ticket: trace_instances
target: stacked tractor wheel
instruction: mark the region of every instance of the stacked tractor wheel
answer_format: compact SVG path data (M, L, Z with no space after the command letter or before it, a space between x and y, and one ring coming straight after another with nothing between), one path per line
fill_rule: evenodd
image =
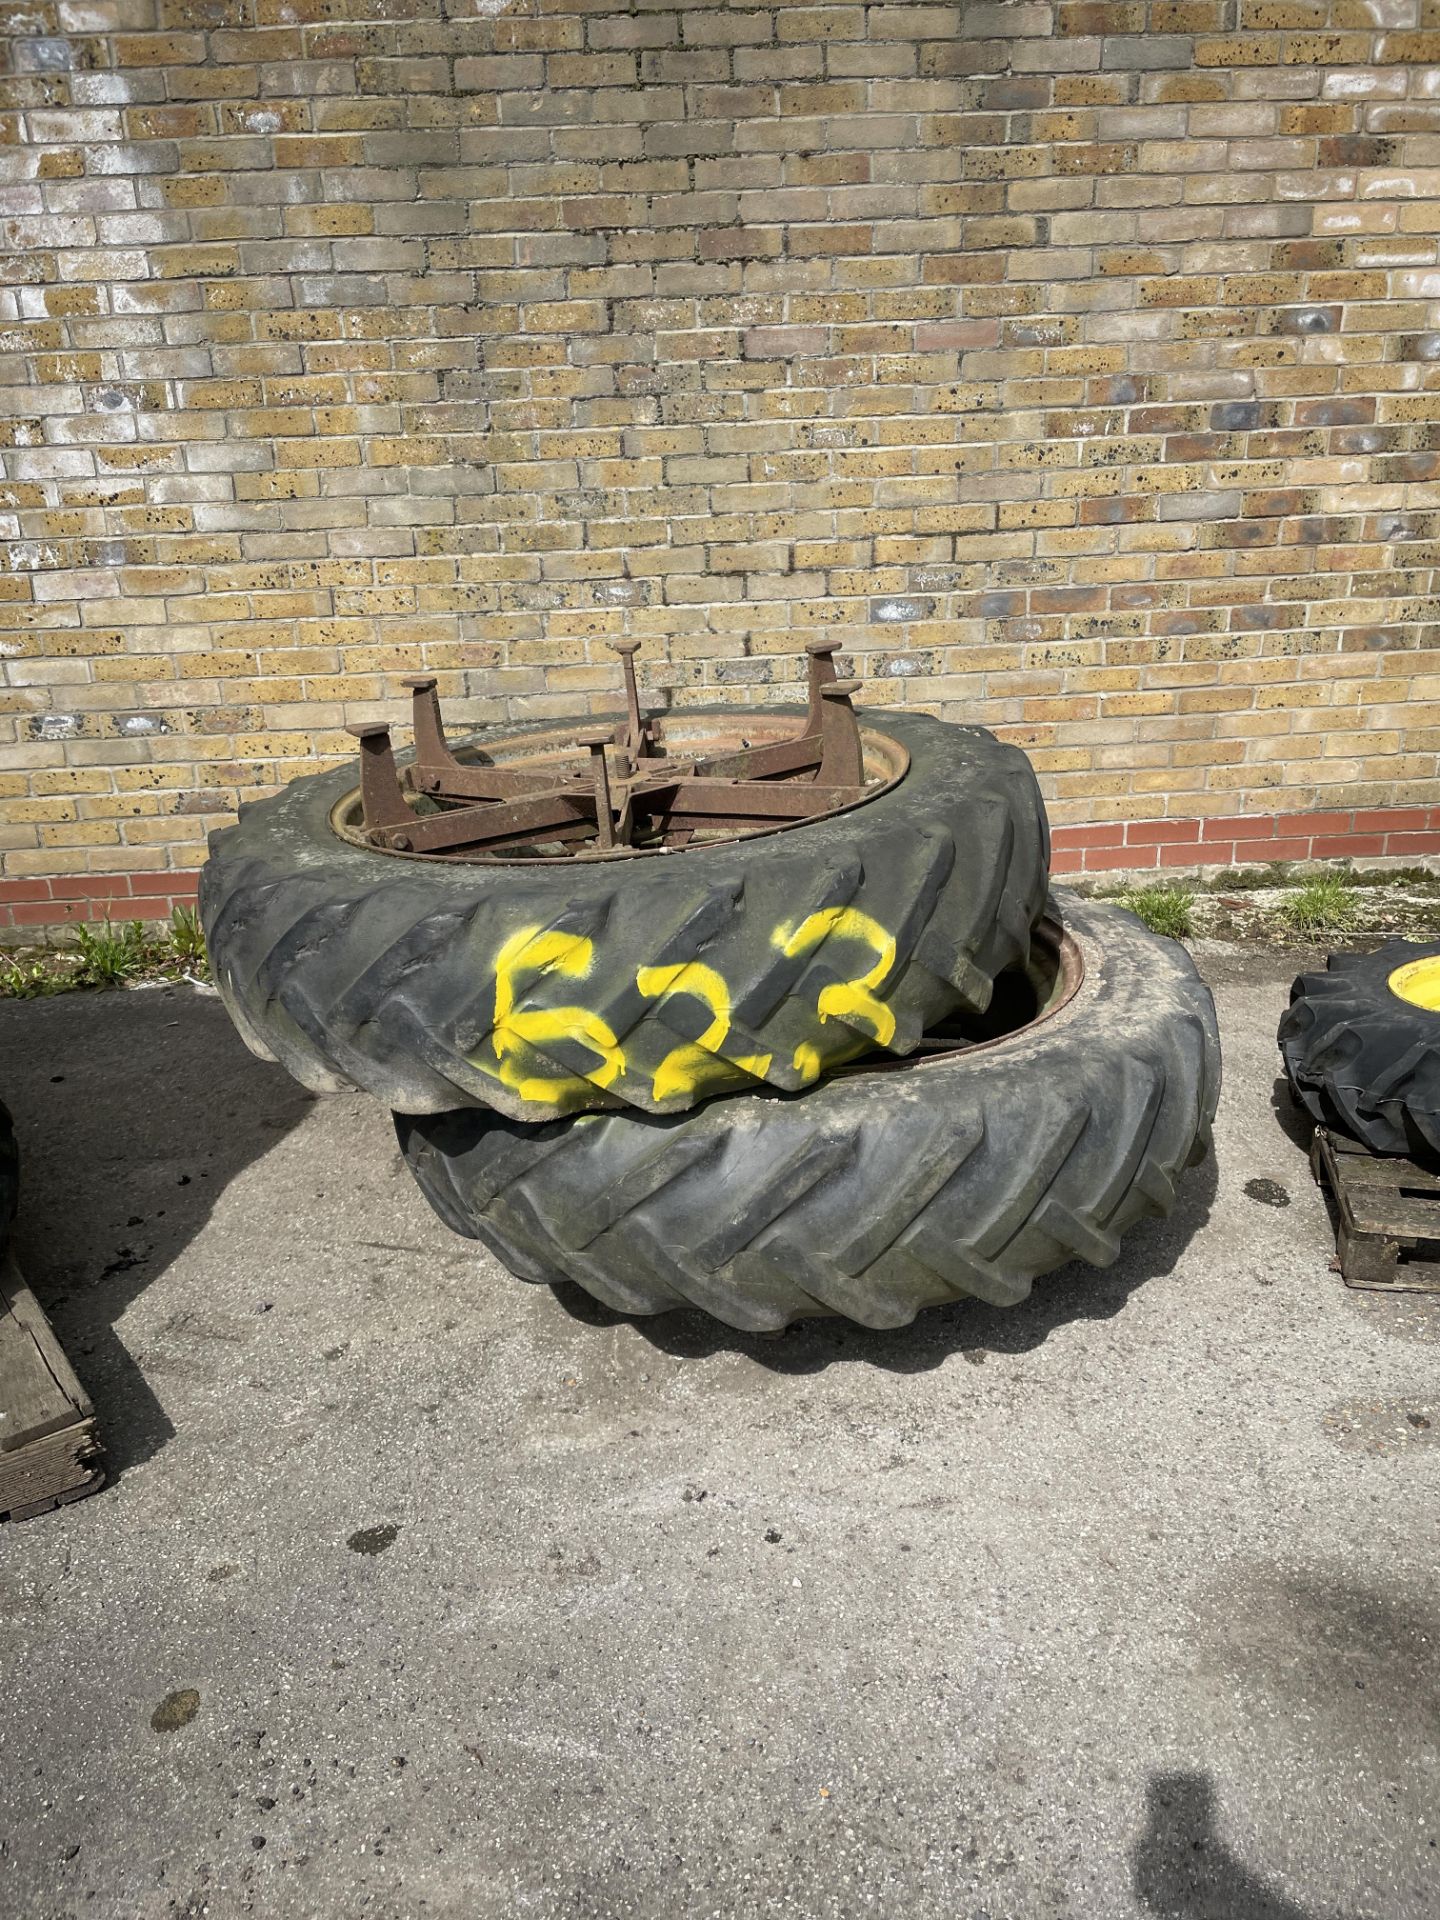
M384 727L361 727L361 779L348 768L299 780L213 837L200 900L215 976L242 1037L313 1090L360 1087L392 1107L402 1148L426 1196L455 1231L484 1241L521 1279L576 1282L608 1305L637 1314L695 1305L740 1328L774 1329L802 1316L836 1313L877 1328L907 1324L921 1307L967 1294L1001 1304L1022 1299L1035 1276L1076 1257L1105 1265L1131 1222L1171 1206L1177 1176L1205 1150L1218 1090L1218 1048L1211 1000L1185 953L1119 910L1049 896L1046 816L1029 762L985 731L906 712L856 714L825 643L811 647L808 709L641 715L629 653L626 718L445 740L432 680L414 680L415 753L401 770Z
M1279 1042L1293 1091L1317 1122L1355 1138L1375 1153L1434 1161L1440 1154L1440 944L1408 942L1396 939L1371 954L1332 954L1325 972L1297 977L1279 1031Z

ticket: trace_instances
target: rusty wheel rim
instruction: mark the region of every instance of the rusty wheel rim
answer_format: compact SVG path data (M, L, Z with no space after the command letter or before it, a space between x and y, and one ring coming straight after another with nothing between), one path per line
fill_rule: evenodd
M672 858L691 852L772 837L855 811L897 786L909 770L909 753L897 739L861 719L859 732L865 792L858 799L795 819L755 827L698 833L687 846L585 846L575 851L542 852L527 846L489 852L429 853L376 844L365 832L360 786L352 787L335 802L328 818L333 833L347 844L394 859L448 865L572 864L621 859ZM720 715L679 712L656 717L652 723L657 744L679 762L786 742L795 732L794 716L760 711ZM591 720L512 735L488 745L478 740L457 745L455 758L466 765L543 772L572 765L585 754L599 723Z
M1032 1017L999 1034L986 1039L946 1038L942 1029L932 1029L915 1053L901 1058L868 1056L835 1069L838 1074L911 1072L983 1056L1026 1039L1062 1014L1075 1000L1086 979L1085 958L1079 943L1054 919L1045 918L1033 928L1030 962L1024 971L1038 1004Z

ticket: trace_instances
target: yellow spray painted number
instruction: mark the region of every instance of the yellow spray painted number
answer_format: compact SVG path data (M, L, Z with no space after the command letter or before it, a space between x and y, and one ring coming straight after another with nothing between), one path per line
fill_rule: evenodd
M607 1088L625 1069L625 1057L610 1027L597 1015L578 1005L535 1007L516 1004L524 988L537 977L552 973L567 979L584 978L593 964L593 942L582 936L534 927L520 930L504 943L496 957L495 1018L490 1040L502 1082L526 1101L562 1108L588 1096L592 1087ZM579 1043L598 1057L598 1065L583 1076L558 1072L544 1056L547 1047L557 1042Z
M896 954L895 941L877 921L857 908L838 906L812 913L795 930L780 927L772 940L789 958L808 953L829 940L855 941L870 948L877 956L871 968L847 981L832 983L821 990L817 1005L821 1021L835 1018L851 1023L858 1021L868 1027L879 1044L888 1045L897 1027L893 1011L874 995L894 966ZM806 1042L796 1049L793 1065L807 1080L817 1078L823 1061L819 1048Z
M526 1102L563 1112L588 1102L593 1088L606 1089L627 1070L627 1059L608 1023L582 1005L536 1006L524 1003L529 989L548 975L579 981L590 974L595 956L591 939L534 925L512 934L496 954L494 1020L488 1043L494 1058L475 1060ZM771 1054L721 1054L732 1029L730 989L717 970L694 960L639 969L635 980L640 994L655 1001L682 994L694 998L710 1013L709 1023L696 1040L675 1046L654 1069L653 1096L657 1104L734 1084L738 1071L764 1079L772 1064ZM893 1012L876 994L895 966L896 943L878 922L857 908L833 907L811 914L797 926L776 928L771 941L789 958L807 955L827 941L856 943L873 953L873 963L863 972L823 987L816 1004L820 1019L862 1025L882 1046L891 1043L897 1027ZM558 1067L551 1049L561 1043L581 1047L595 1056L595 1065L580 1073ZM807 1082L818 1078L825 1060L819 1047L807 1041L795 1050L793 1065Z
M676 1047L661 1062L654 1075L653 1094L657 1102L676 1095L694 1094L704 1082L732 1082L736 1066L761 1078L770 1066L771 1056L737 1056L732 1062L717 1057L717 1051L729 1032L731 1020L730 994L724 979L713 969L694 960L673 965L642 967L637 974L637 988L644 997L657 999L683 993L701 1001L713 1017L697 1041Z

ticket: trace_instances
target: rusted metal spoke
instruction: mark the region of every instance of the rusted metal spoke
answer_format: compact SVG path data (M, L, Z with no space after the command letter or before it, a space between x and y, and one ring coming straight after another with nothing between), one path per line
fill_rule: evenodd
M808 677L806 735L818 735L823 729L823 711L822 698L825 688L836 683L837 675L833 657L842 644L837 639L823 637L806 642Z
M635 828L636 816L631 792L627 788L615 813L614 822L614 839L618 846L629 846L633 843Z
M360 824L368 843L392 852L459 858L479 858L526 848L600 855L687 845L696 834L749 833L791 824L857 804L867 797L864 751L851 697L859 683L837 678L833 660L840 642L822 638L808 643L807 715L792 737L776 739L775 716L760 718L758 743L691 758L667 748L667 735L640 711L634 660L638 641L611 643L623 664L626 716L549 737L545 749L522 764L479 765L457 757L446 738L435 676L415 675L403 681L412 693L415 758L403 775L398 771L387 725L374 723L351 726L361 752ZM752 725L738 712L709 731L722 744L752 737Z
M468 767L461 765L453 777L447 777L442 786L427 785L412 777L409 784L439 800L468 801L501 801L545 794L574 785L587 793L591 786L588 770L557 768L538 775L493 767ZM405 770L410 777L415 773L414 767Z
M458 761L446 741L434 676L409 676L401 682L413 691L412 713L416 753L414 762L407 770L407 783L416 791L439 798L478 800L503 800L551 791L568 777L563 770L535 774L506 769L468 765Z
M594 784L594 800L598 847L605 851L615 845L614 816L605 751L612 738L610 728L601 728L577 734L577 742L589 749L591 774Z
M429 676L405 676L400 683L412 690L412 721L416 758L410 773L417 790L429 792L440 791L445 775L462 771L446 743L437 691L437 679Z
M649 722L641 715L634 658L640 644L638 640L627 639L609 642L610 649L621 658L627 706L627 725L624 738L616 743L624 745L634 759L649 758L655 750Z
M736 753L717 757L706 757L693 763L696 776L721 779L757 780L784 777L799 773L813 773L820 765L822 747L819 732L812 736L808 734L770 746L743 749Z
M816 813L852 804L864 797L865 788L858 784L838 786L768 784L763 782L728 782L689 778L647 783L632 790L635 811L642 816L661 815L673 820L683 816L688 822L706 821L713 825L736 825L773 820L802 819Z
M400 852L435 853L465 846L499 847L525 841L555 838L576 827L588 836L596 831L594 794L554 792L525 799L455 808L423 815L408 811L403 826L387 825L372 833L372 837Z
M375 835L384 829L407 825L414 817L402 794L391 744L389 726L383 723L352 723L346 729L360 744L361 794L364 826L367 833Z
M817 783L850 786L863 785L863 753L857 719L851 704L851 697L861 684L856 680L836 680L821 687L823 752L817 779Z

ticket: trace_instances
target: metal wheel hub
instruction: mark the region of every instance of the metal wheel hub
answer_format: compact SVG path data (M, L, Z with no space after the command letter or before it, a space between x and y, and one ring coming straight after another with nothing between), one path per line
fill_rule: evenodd
M901 744L858 720L850 700L859 682L837 679L832 658L839 641L810 642L807 713L802 724L765 713L642 715L634 671L635 641L614 643L624 669L627 712L619 722L544 731L499 741L488 752L455 753L446 739L434 677L412 677L414 759L398 768L387 723L355 724L348 729L360 742L360 784L331 811L332 827L344 840L404 856L460 860L597 858L661 852L776 831L861 805L903 778L909 758Z

